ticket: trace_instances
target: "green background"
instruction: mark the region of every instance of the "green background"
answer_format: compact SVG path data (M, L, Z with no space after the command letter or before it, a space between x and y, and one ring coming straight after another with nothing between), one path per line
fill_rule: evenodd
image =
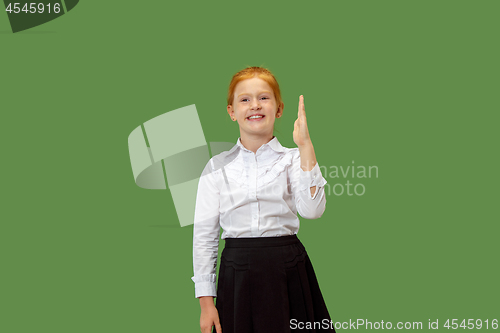
M360 318L375 322L422 321L426 330L428 319L440 321L441 331L445 319L500 319L498 178L499 1L434 1L212 2L126 1L115 2L81 1L70 13L34 29L12 34L6 15L0 13L2 142L2 186L0 331L8 333L27 332L199 332L199 306L192 280L192 226L180 228L169 191L141 189L134 183L127 146L128 134L142 123L165 112L196 103L207 142L236 141L240 133L225 111L227 87L233 74L247 66L264 66L276 73L286 105L275 134L284 146L294 147L292 136L299 95L304 94L309 130L321 166L377 165L379 178L349 180L366 186L364 196L328 195L326 213L318 220L302 220L299 236L308 251L333 320L342 322ZM326 178L329 184L346 183L346 179Z

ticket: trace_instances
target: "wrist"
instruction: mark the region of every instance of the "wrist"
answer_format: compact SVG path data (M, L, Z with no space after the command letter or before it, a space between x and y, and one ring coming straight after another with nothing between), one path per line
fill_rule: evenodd
M298 145L299 151L303 151L313 149L313 145L311 140L307 140L307 141L300 145Z
M311 171L317 163L315 154L312 142L308 142L310 143L299 146L300 160L300 164L303 171Z
M200 306L203 310L203 308L208 308L214 306L214 297L212 296L202 296L200 297L199 298Z

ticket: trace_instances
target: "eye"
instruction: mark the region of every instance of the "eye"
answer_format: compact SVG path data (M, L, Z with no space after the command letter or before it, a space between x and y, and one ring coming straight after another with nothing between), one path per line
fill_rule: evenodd
M267 97L262 97L262 99L270 99Z
M245 97L243 100L242 98L242 103L244 101L248 101L247 97L246 99Z

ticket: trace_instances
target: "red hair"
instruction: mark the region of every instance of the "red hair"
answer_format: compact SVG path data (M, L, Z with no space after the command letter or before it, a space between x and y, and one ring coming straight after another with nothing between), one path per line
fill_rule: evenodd
M248 79L255 77L257 77L267 82L272 89L276 100L277 106L280 107L282 106L282 102L280 90L279 85L276 79L272 73L267 69L260 67L249 67L240 71L234 75L230 83L229 88L227 100L227 105L232 105L234 98L234 92L237 84L242 81Z

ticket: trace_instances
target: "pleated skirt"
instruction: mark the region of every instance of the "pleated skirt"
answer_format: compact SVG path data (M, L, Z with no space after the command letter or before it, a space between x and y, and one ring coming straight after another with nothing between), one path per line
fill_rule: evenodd
M312 265L304 247L295 234L291 236L247 238L225 238L225 247L221 256L217 289L216 305L223 333L278 333L301 332L335 332ZM214 326L213 333L217 332Z

